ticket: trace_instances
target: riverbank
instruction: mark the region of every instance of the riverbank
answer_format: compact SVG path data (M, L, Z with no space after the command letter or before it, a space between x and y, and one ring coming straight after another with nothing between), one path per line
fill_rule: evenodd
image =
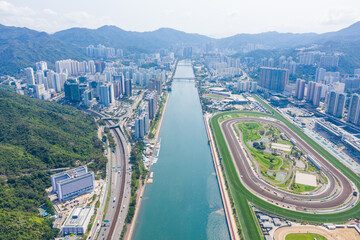
M204 116L204 120L208 137L212 155L213 157L214 166L216 173L221 195L224 208L227 221L229 230L230 236L232 240L240 240L240 237L237 231L237 226L234 214L231 210L232 209L229 194L226 187L224 176L224 174L222 170L220 160L217 154L214 139L211 131L209 122L210 118L210 116L205 114Z
M142 200L142 197L145 190L147 179L145 179L144 182L144 184L140 186L135 207L135 212L128 231L124 239L129 240L132 238L133 233L135 225L138 215ZM156 133L154 139L156 143L158 141L158 137L160 132L164 116L166 111L167 105L169 98L169 94L165 95L167 96L161 115L161 116L158 127L157 128Z

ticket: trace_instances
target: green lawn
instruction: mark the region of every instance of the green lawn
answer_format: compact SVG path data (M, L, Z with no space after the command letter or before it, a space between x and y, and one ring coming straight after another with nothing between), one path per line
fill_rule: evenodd
M209 94L205 96L209 98L221 99L225 98L225 96L214 94Z
M260 139L261 138L258 132L260 128L260 124L253 122L247 122L243 123L237 124L242 133L244 143L251 153L255 160L269 170L277 170L279 169L282 162L280 158L278 157L272 156L271 154L261 151L257 150L250 146L249 147L248 141L255 141Z
M262 234L258 229L257 222L252 213L247 201L251 202L259 208L275 214L283 216L291 220L301 220L302 222L315 223L322 223L327 222L340 223L347 222L349 219L360 218L360 205L358 204L351 209L340 213L322 214L314 214L299 212L281 208L263 200L249 191L241 182L238 175L218 122L224 115L228 115L229 112L215 115L211 120L211 126L219 153L222 159L222 163L229 189L235 204L235 208L240 224L242 230L241 235L246 239L263 239ZM265 106L275 114L271 115L262 113L239 111L232 113L241 116L273 117L283 122L296 133L340 170L351 180L356 183L359 189L359 184L360 178L354 173L321 147L298 128L292 124L268 105L264 103ZM253 96L261 102L264 102L255 95Z
M304 185L303 184L299 184L293 183L291 187L291 191L292 190L295 192L303 193L305 192L309 192L315 190L316 187Z
M285 240L318 240L326 240L328 239L323 236L318 234L312 233L293 233L286 235Z

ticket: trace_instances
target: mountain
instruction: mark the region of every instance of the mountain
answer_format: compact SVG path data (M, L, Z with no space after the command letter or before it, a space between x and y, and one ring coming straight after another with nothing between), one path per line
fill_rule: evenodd
M279 33L274 31L272 32L268 32L256 34L238 34L227 38L219 39L217 43L219 47L224 48L229 48L239 50L249 44L261 44L265 46L263 47L270 48L276 48L293 47L301 45L305 45L313 42L313 41L317 34L313 33L300 34L288 33Z
M311 33L290 33L268 32L256 34L239 34L229 37L221 39L217 41L218 46L222 48L228 48L236 50L240 50L248 44L260 44L264 45L264 47L272 49L277 48L291 48L313 44L322 44L331 41L350 42L360 40L360 22L357 22L346 28L342 29L338 31L325 33L321 34Z
M84 59L85 55L83 49L68 43L65 43L51 35L44 32L40 32L26 28L11 27L5 26L0 24L0 74L15 74L20 73L23 68L30 66L34 66L36 61L44 60L50 63L54 63L56 60L69 58L78 59Z
M39 216L38 207L44 203L50 215L55 213L44 189L51 186L48 169L74 166L91 162L88 166L91 171L100 174L104 177L105 173L106 159L103 155L103 145L97 136L97 126L93 118L72 107L66 106L51 102L35 99L18 94L0 90L0 239L53 239L59 230L52 229L51 218Z
M360 21L353 24L348 27L335 32L330 32L322 34L320 34L317 40L317 41L321 42L330 41L356 41L360 40Z
M91 44L95 45L100 44L117 48L121 48L125 50L132 50L144 52L150 52L162 48L168 48L176 44L203 44L212 40L211 38L197 34L191 34L168 28L162 28L155 31L145 32L126 31L115 26L110 26L106 25L97 29L75 28L56 32L53 36L64 42L82 47L86 47Z
M133 52L141 52L150 53L163 48L169 48L176 45L181 46L192 45L203 46L207 43L212 42L216 44L219 49L231 49L235 51L240 51L249 44L262 44L266 49L292 48L314 44L319 44L324 45L332 42L341 47L350 48L357 47L360 40L360 21L350 26L338 31L321 34L311 33L288 33L268 32L256 34L238 34L230 37L219 39L215 39L202 35L184 32L168 28L161 28L155 31L141 32L127 31L117 27L107 25L96 29L78 28L73 28L57 32L50 35L44 32L39 32L25 28L9 27L0 24L0 75L5 74L15 74L20 73L23 68L29 66L34 66L35 62L42 60L48 61L50 67L56 60L70 58L77 60L86 59L84 48L91 44L95 45L102 44L109 47L120 48L124 49L126 53Z

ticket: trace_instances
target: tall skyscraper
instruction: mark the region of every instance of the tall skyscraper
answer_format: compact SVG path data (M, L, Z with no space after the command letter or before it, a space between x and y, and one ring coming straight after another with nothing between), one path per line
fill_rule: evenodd
M321 66L330 67L338 66L339 61L339 57L337 56L322 56L320 59L320 64Z
M302 79L297 79L296 82L295 96L298 100L302 100L304 99L305 89L305 85L306 81Z
M305 52L300 55L299 62L302 65L310 65L314 64L315 56L316 55L310 52Z
M314 92L312 102L313 106L318 107L320 104L321 95L322 89L322 85L317 83L316 83L314 88Z
M44 71L48 69L47 67L47 63L44 61L39 61L41 62L37 62L36 65L36 70L40 70Z
M309 81L307 85L307 95L306 99L308 102L312 102L314 92L315 86L316 83L312 81Z
M344 110L346 99L346 95L343 93L339 93L337 97L337 102L335 107L334 116L338 118L342 118L343 116Z
M115 103L114 91L113 84L111 83L107 83L101 86L100 87L100 103L104 105L105 106L109 106Z
M45 76L43 70L37 70L36 73L36 84L44 84L47 89L48 87L45 80Z
M148 107L149 117L150 119L154 119L155 115L156 115L157 105L157 94L156 96L155 92L153 92L148 95L147 95L146 99L148 102Z
M347 118L347 122L354 123L352 124L356 124L359 122L360 106L360 96L357 94L353 94L351 97L349 109Z
M88 89L89 90L85 90L83 93L83 96L82 96L84 104L85 105L91 107L93 103L93 96L92 91Z
M36 84L35 86L34 84L35 90L35 92L36 98L41 99L43 94L45 93L45 89L44 84Z
M317 68L316 70L315 81L318 82L323 82L325 80L326 70L327 69L321 68Z
M127 97L131 97L132 95L132 84L131 79L126 79L125 82L125 94L123 94Z
M338 94L334 91L331 91L328 96L328 100L326 113L332 115L334 115L336 105L337 101Z
M69 79L65 82L64 87L65 93L65 97L68 101L75 102L80 102L81 98L79 88L79 82L75 79Z
M285 86L288 82L289 78L289 74L288 70L284 69L261 67L260 70L260 74L259 85L264 88L267 89L277 91L283 91L285 88Z
M119 99L121 97L125 94L125 80L123 74L119 74L117 75L113 75L114 87L114 91L115 99Z
M346 95L342 93L338 93L334 91L331 91L328 95L328 106L326 111L327 113L336 117L341 118L343 117L343 115L346 99Z
M142 114L135 119L135 137L136 139L140 139L142 138L148 133L149 129L149 118L147 113L143 112Z
M161 79L159 78L155 80L155 89L158 95L161 95L162 85Z
M30 67L28 68L26 68L25 71L27 82L28 85L34 85L35 83L34 72L32 68Z

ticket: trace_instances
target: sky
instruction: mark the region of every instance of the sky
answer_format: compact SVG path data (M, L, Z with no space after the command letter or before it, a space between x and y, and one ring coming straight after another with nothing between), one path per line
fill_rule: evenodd
M136 31L152 31L163 27L167 27L191 33L197 33L217 38L230 36L240 33L257 33L271 31L300 33L311 32L320 33L339 30L360 20L360 0L354 0L228 0L95 0L0 0L0 24L11 26L26 27L36 30L51 33L73 27L97 28L104 25L115 25L125 30Z

